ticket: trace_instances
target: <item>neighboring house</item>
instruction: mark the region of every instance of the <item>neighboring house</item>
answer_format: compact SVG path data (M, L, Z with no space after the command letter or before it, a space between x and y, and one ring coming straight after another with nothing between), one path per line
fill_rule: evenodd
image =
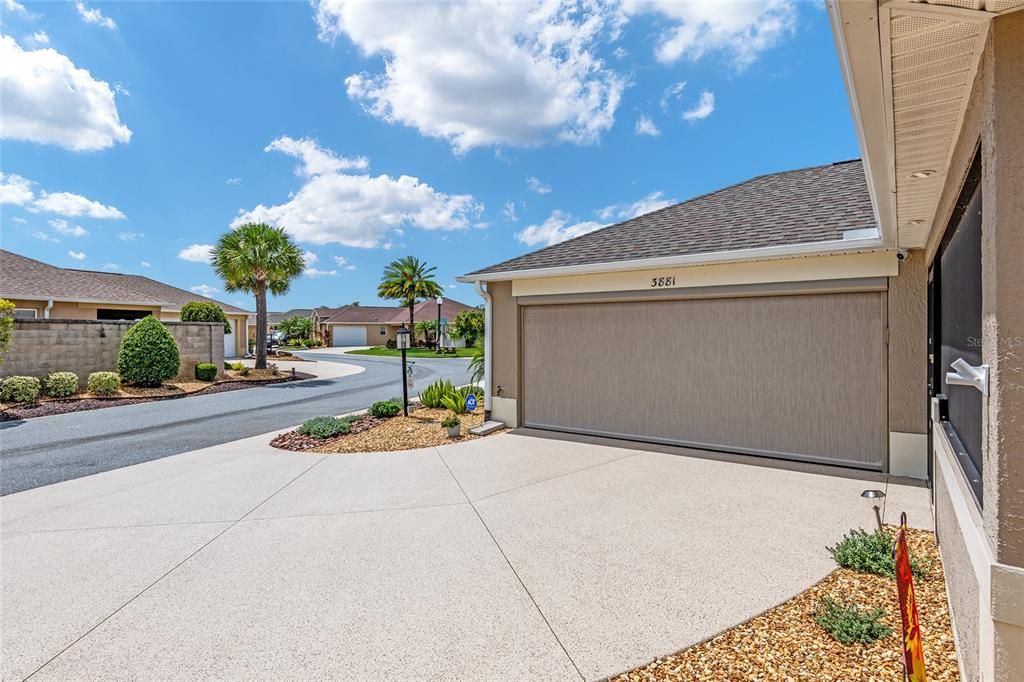
M0 250L0 297L11 300L16 305L15 316L22 318L129 320L152 315L164 321L180 320L181 307L188 302L196 301L213 302L224 310L233 331L225 336L225 358L245 355L246 340L241 332L245 327L248 312L243 309L195 294L140 275L90 271L57 267L4 250Z
M322 333L327 344L333 346L367 346L384 345L396 339L396 333L400 326L409 322L409 312L407 307L380 306L346 306L336 309L316 309ZM438 317L438 306L434 298L417 303L414 309L414 321L436 321ZM441 306L440 314L442 321L451 322L461 311L474 309L473 307L445 297ZM462 344L457 339L456 345Z
M310 308L294 308L287 311L281 312L272 312L268 311L267 315L268 319L268 330L274 330L281 321L295 317L300 317L307 318L312 317L314 311ZM256 313L250 312L248 316L247 326L248 338L255 339L256 321Z
M930 486L964 680L1016 680L1024 668L1024 346L1024 191L1024 10L1024 0L893 2L834 0L828 4L864 160L762 176L463 276L484 296L488 329L485 408L511 425L670 444L863 469L924 479ZM970 367L957 373L951 365L960 359Z

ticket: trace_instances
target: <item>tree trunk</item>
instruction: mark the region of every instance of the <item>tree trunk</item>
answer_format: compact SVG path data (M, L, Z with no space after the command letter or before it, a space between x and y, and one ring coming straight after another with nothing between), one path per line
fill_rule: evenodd
M266 369L267 365L267 312L266 289L265 283L260 282L257 288L256 295L256 352L255 369Z
M416 334L415 329L414 314L414 310L415 304L414 302L407 307L409 307L410 323L409 322L410 330L410 337L411 341L410 346L415 346Z

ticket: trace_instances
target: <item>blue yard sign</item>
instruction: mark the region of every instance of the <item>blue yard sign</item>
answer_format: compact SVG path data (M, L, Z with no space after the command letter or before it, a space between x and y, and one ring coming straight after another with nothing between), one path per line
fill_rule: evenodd
M477 400L475 395L471 393L466 397L465 404L467 411L472 412L476 410L477 404Z

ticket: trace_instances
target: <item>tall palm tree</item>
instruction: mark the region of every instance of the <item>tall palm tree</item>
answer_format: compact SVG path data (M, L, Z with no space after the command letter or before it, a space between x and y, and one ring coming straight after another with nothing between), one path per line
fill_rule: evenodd
M442 295L442 290L434 278L435 267L428 267L426 263L411 255L391 262L384 270L378 289L378 295L385 299L398 300L409 309L409 328L411 333L415 334L414 308L418 300L436 297Z
M304 261L301 249L293 242L284 229L261 223L246 223L220 236L212 252L212 262L214 269L223 281L227 292L243 292L254 294L256 299L256 369L265 369L267 365L267 292L277 295L284 295L289 289L290 281L301 274L304 268Z

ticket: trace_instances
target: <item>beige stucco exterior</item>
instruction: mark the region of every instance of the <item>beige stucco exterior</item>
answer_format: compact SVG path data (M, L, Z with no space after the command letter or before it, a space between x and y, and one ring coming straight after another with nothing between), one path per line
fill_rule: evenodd
M388 341L395 341L398 327L386 324L361 324L339 323L332 323L325 326L328 328L328 336L326 340L329 346L333 341L333 329L336 327L343 327L349 329L356 327L361 328L365 330L367 345L376 346L381 346L386 345Z

